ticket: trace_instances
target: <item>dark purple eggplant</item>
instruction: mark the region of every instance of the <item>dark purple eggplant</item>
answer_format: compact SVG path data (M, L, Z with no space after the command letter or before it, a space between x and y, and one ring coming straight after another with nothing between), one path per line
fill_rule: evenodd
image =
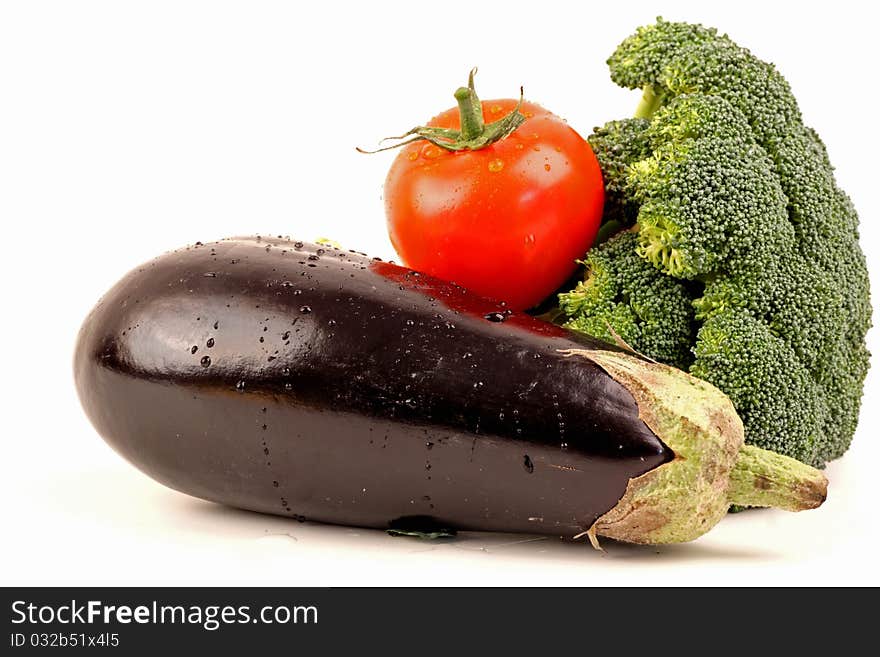
M715 388L688 375L468 293L462 287L349 251L286 240L249 237L196 245L161 256L127 275L96 305L81 329L75 355L75 378L82 404L97 430L116 451L157 481L190 495L241 508L325 522L429 533L445 529L488 530L612 538L647 543L691 540L716 524L730 504L812 509L825 499L825 478L818 472L786 457L743 446L742 425L728 399Z

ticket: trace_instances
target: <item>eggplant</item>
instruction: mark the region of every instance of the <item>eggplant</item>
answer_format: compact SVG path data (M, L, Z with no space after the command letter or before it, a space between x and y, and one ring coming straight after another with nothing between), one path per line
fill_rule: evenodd
M482 530L612 538L637 543L675 542L694 539L719 521L731 504L799 509L817 507L825 498L826 479L817 471L791 459L743 445L742 425L727 397L707 383L618 347L585 337L466 291L462 287L354 251L260 236L228 239L169 252L129 273L100 300L80 329L74 360L75 381L83 407L100 435L122 456L157 481L186 494L227 505L304 520L426 533L448 530Z

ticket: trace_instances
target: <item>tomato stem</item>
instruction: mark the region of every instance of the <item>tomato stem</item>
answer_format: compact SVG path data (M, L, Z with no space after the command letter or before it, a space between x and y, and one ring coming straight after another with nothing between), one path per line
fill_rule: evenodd
M523 101L523 90L521 86L519 101L513 111L496 121L486 124L483 118L482 104L478 97L474 88L474 75L478 69L474 68L470 72L467 87L460 87L454 94L458 104L461 129L457 130L430 126L418 126L399 136L387 138L382 141L395 140L397 143L372 150L365 150L358 147L358 151L364 153L375 153L400 147L414 142L423 140L449 151L478 150L507 137L526 121L526 116L520 111Z
M470 141L481 135L484 130L484 125L482 105L476 93L474 86L474 75L478 69L474 68L469 72L468 86L459 88L454 95L458 103L461 132L461 140Z

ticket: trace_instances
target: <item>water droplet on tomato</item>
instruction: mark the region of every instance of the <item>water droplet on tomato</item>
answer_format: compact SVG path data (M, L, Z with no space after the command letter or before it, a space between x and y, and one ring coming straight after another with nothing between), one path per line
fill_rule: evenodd
M499 158L495 158L488 163L488 168L490 172L500 172L504 167L504 162Z

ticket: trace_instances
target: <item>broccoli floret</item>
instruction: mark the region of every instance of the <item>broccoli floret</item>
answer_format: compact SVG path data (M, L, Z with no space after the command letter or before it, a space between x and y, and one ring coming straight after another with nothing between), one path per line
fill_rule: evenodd
M629 165L650 155L651 149L645 132L650 122L646 120L633 118L609 122L600 128L596 128L588 138L589 143L596 155L603 173L605 188L605 203L602 223L615 222L615 229L634 224L638 211L638 203L630 197L626 190Z
M808 260L795 255L782 258L766 258L762 261L763 267L734 273L722 273L706 279L703 296L694 301L697 320L706 320L722 310L736 308L748 310L754 317L760 319L795 352L801 362L812 371L821 372L831 366L832 353L826 348L844 333L846 313L840 286L831 275Z
M805 125L789 85L776 69L712 28L660 20L627 38L609 59L612 79L623 86L645 90L636 115L650 123L639 135L649 142L644 157L614 162L612 176L619 194L615 202L637 216L637 228L606 251L598 250L592 270L601 272L562 297L569 327L609 339L608 325L652 358L683 367L727 392L743 418L747 441L820 466L845 452L855 430L869 358L864 336L872 324L868 274L858 235L858 216L848 196L837 187L827 150L816 132ZM632 299L651 308L650 347ZM577 293L597 295L590 304L571 304ZM683 299L692 299L692 315L681 312ZM630 272L643 272L637 281ZM686 315L689 331L682 331Z
M714 315L703 324L698 333L695 352L696 358L690 370L692 374L713 384L728 395L741 417L751 444L791 456L807 463L818 462L823 420L827 412L824 393L790 347L765 324L746 311L739 309L728 309Z
M633 164L628 179L631 195L643 202L638 215L640 230L640 254L669 275L686 278L704 276L722 269L737 271L772 257L793 244L794 234L787 215L786 200L773 169L773 162L751 136L744 116L721 97L686 95L674 99L657 113L647 132L654 148L652 156Z
M682 50L673 58L669 60L661 76L661 83L671 95L697 92L722 97L742 111L751 125L753 136L767 148L771 140L786 134L789 126L800 123L801 116L795 99L786 80L778 73L773 65L759 60L747 50L739 47L726 37L711 41L704 41Z
M870 355L866 347L863 335L858 329L848 333L838 343L833 353L833 361L835 365L824 372L821 381L828 403L828 411L822 429L822 441L817 459L818 464L840 457L848 448L857 425L861 401L863 383L868 371Z
M637 115L648 114L658 103L671 96L689 93L700 93L720 96L742 111L751 125L755 138L766 148L769 141L787 133L788 126L802 122L798 106L787 82L776 70L774 66L759 59L733 42L727 35L719 35L717 30L693 24L668 22L659 18L656 24L643 27L622 43L608 61L612 80L624 87L645 89L645 96L652 101L637 111Z
M623 231L589 252L584 261L586 276L573 290L560 296L560 307L570 319L565 326L616 343L614 332L630 346L654 359L686 369L693 359L691 352L696 330L692 301L694 297L689 285L664 275L636 254L637 235L631 231Z
M650 121L641 120L647 123L646 134L652 150L670 143L681 143L688 139L711 138L726 140L738 140L751 145L753 141L746 117L722 97L700 94L685 94L671 99L667 104L659 108Z
M634 34L623 41L607 61L613 81L621 87L634 89L649 85L661 88L660 80L662 72L671 57L684 49L705 41L718 41L717 30L697 24L667 22L658 17L657 24L639 27Z

